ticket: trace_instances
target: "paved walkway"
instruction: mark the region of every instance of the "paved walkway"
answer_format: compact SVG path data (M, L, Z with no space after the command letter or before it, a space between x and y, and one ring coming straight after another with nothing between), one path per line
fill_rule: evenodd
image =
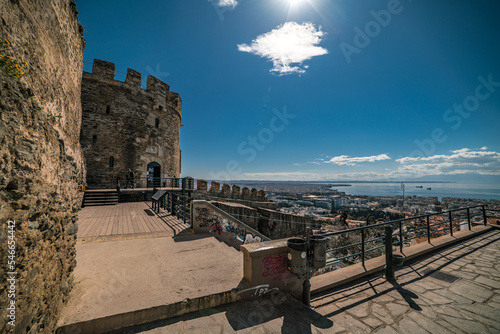
M313 310L304 309L303 305L284 294L266 295L260 299L240 302L179 317L122 330L114 333L235 333L330 333L500 333L500 230L495 230L407 264L396 272L397 283L388 283L380 275L358 280L347 286L343 286L316 296L312 300Z
M131 203L120 203L116 205L84 207L78 214L78 221L79 229L77 235L80 243L97 238L106 238L120 236L133 237L139 234L147 234L149 233L166 236L172 236L186 229L188 227L173 216L163 213L158 216L152 211L150 202L135 202Z

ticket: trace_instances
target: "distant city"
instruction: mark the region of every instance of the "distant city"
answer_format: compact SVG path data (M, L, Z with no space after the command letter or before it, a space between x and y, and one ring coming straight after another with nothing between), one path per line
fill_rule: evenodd
M488 209L500 209L500 200L495 199L444 197L432 196L432 186L428 188L427 184L445 182L404 182L407 193L403 198L403 189L401 184L393 185L393 191L398 191L400 195L391 196L357 195L347 194L346 191L352 189L357 182L342 183L334 182L330 183L322 182L288 182L256 181L241 181L237 185L252 187L266 190L267 198L278 203L280 212L303 216L307 216L325 220L335 219L344 210L348 210L351 223L361 223L371 219L375 222L402 218L404 216L412 216L438 212L446 210L479 205L488 204ZM427 191L430 196L418 196L411 194L411 191Z

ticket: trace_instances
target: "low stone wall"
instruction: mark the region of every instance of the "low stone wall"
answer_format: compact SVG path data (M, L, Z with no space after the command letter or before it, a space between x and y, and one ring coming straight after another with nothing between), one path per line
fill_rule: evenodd
M239 248L244 253L244 278L251 287L260 287L267 292L276 289L289 293L298 299L301 299L302 293L302 280L288 271L287 266L287 256L288 252L287 239L268 241L255 244L244 245Z
M321 222L309 217L305 217L282 213L274 210L259 208L254 208L237 203L230 202L212 201L213 204L228 213L234 216L246 224L272 239L277 239L301 235L305 235L306 227L317 228L321 227Z
M191 204L192 217L191 218L193 229L195 233L211 233L214 237L239 250L241 245L261 242L270 239L255 230L241 222L212 204L205 201L194 200Z

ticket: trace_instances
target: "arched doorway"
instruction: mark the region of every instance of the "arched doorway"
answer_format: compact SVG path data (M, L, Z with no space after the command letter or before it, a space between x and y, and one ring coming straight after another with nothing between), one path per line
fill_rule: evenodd
M160 187L161 181L161 167L158 163L154 162L150 162L147 166L147 183L148 187Z

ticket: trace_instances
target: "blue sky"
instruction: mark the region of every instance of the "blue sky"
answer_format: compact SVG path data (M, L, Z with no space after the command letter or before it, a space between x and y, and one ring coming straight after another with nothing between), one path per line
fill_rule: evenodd
M255 0L104 1L82 0L77 2L86 41L84 70L90 71L93 58L115 62L117 71L116 79L124 80L126 69L131 67L145 75L153 75L169 84L171 90L180 94L183 101L183 127L181 131L182 175L198 178L230 180L406 180L417 178L452 180L499 179L500 167L500 3L493 1L375 0L371 1L333 0Z

